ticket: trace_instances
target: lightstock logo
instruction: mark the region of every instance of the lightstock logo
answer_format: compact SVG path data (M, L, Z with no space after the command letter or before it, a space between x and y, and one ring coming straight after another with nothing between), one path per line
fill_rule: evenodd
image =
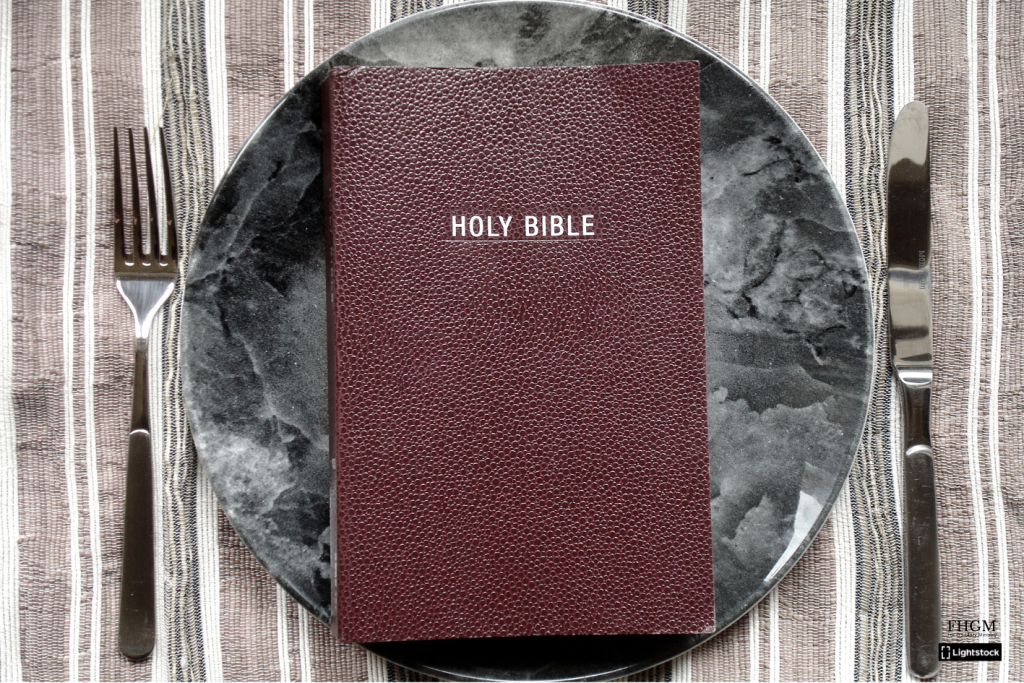
M1001 661L1001 643L982 643L974 644L940 643L939 654L940 661Z
M1002 657L1001 643L981 642L968 643L962 642L940 642L939 655L940 661L1001 661ZM977 620L951 619L946 621L945 636L951 640L966 640L987 638L998 633L998 625L997 620Z

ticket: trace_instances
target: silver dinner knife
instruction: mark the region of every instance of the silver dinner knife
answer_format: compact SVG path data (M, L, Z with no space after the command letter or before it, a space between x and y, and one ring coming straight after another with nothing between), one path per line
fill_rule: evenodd
M930 170L927 107L919 102L911 102L902 109L895 123L889 147L888 174L888 281L891 360L900 389L903 412L903 423L905 628L910 671L921 678L933 677L939 671L940 611L940 581L934 465L930 431L930 398L933 370L931 294L930 201Z

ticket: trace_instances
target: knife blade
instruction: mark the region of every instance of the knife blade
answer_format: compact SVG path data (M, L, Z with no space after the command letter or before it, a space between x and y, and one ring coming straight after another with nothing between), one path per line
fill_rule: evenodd
M901 396L903 423L905 629L910 671L922 678L930 678L940 671L938 653L941 629L940 582L934 467L930 430L930 398L933 370L931 292L930 204L930 163L927 107L921 102L911 102L902 109L893 128L888 158L888 274L890 355Z

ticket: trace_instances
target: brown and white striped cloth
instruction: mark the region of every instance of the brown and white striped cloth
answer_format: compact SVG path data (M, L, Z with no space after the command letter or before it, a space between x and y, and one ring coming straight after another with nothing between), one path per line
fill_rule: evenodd
M411 680L419 678L354 646L339 644L275 585L240 542L220 511L194 456L180 399L177 295L158 324L152 392L159 430L158 646L150 661L132 665L116 652L116 620L123 469L132 366L130 314L112 285L110 228L112 126L166 126L186 254L214 185L250 131L297 78L345 44L398 18L442 3L437 0L0 0L0 680ZM945 618L996 622L1003 662L946 664L940 680L1022 680L1024 667L1024 233L1024 6L1016 0L608 0L684 31L738 63L790 112L825 159L855 219L871 277L879 354L869 420L850 480L825 528L802 561L764 602L722 635L691 653L632 678L636 680L907 680L903 651L898 432L884 347L884 160L894 114L911 98L927 102L932 119L937 374L934 401Z

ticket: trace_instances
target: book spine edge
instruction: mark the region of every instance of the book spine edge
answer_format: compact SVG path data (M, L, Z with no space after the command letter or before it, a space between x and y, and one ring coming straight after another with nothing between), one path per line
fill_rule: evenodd
M333 286L333 240L332 145L334 125L331 91L332 78L330 71L321 86L322 138L322 157L324 192L324 216L327 336L328 361L327 365L328 373L329 457L330 462L329 529L330 540L331 604L331 631L337 638L341 638L341 621L339 617L339 584L337 551L338 539L337 516L337 455L335 382L336 378L336 357L335 320Z

